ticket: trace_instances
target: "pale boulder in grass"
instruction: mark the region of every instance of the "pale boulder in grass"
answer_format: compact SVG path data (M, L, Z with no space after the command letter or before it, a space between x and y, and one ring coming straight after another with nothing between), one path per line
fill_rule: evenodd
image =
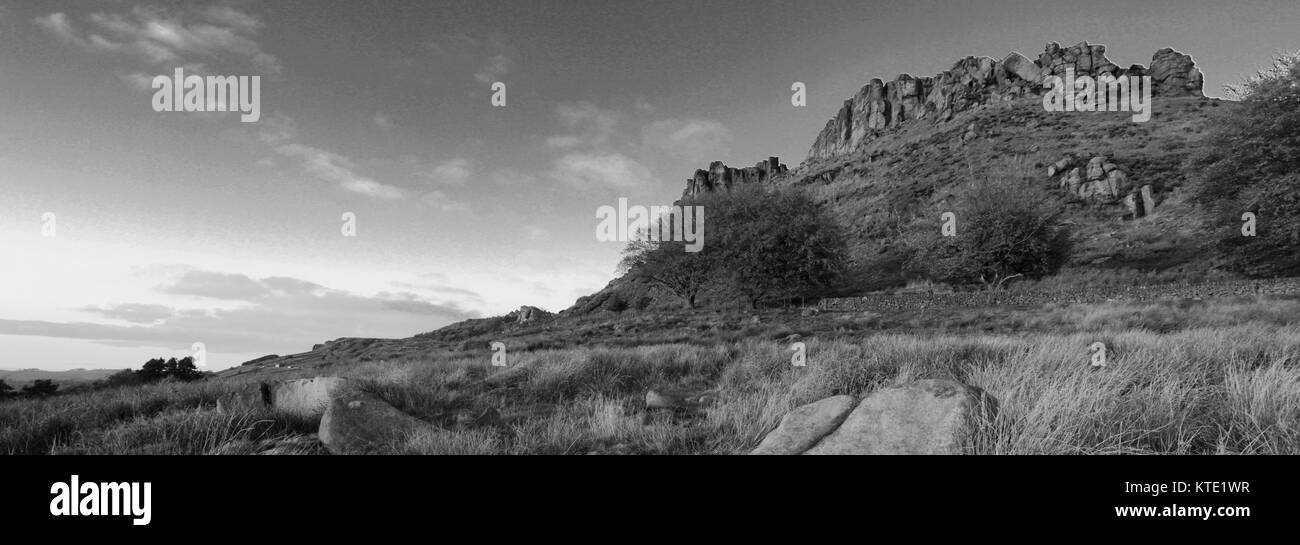
M270 406L270 386L265 383L245 383L233 388L231 392L220 397L216 403L216 411L220 413L236 413L263 410Z
M996 400L979 388L948 380L927 379L879 390L862 401L836 430L804 454L846 454L850 455L903 454L963 454L968 440L982 421L990 421L996 416Z
M751 454L756 455L794 455L802 453L839 427L855 405L855 398L847 395L839 395L801 406L792 410L784 416L776 429L769 433Z
M283 381L269 386L269 403L275 409L282 412L306 418L321 417L335 395L342 393L342 389L350 386L348 380L340 377L317 377L313 378Z

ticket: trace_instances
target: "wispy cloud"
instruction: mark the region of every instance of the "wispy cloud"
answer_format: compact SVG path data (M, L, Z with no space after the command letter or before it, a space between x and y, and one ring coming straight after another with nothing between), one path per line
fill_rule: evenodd
M376 126L385 131L392 130L396 126L391 117L384 113L380 112L372 116L372 120Z
M707 161L725 154L732 139L730 131L725 126L718 122L700 119L665 119L646 124L642 130L642 140L644 145L653 150L667 153L673 157L689 164Z
M538 180L534 175L509 168L502 168L494 171L490 177L493 183L503 186L516 186L536 184Z
M501 79L510 71L511 60L505 54L498 54L490 57L487 63L479 71L475 73L475 79L484 84L488 84Z
M304 169L321 179L336 183L345 190L380 199L400 199L406 196L407 192L401 188L381 183L371 178L359 175L353 170L355 166L352 160L342 155L318 148L295 143L276 147L274 151L286 157L296 159Z
M571 103L562 103L556 106L555 112L560 124L564 129L564 133L547 138L547 146L564 149L583 147L594 147L606 145L616 133L619 122L623 116L617 111L601 108L590 102L583 101Z
M209 7L201 9L163 9L138 6L126 12L96 12L76 21L65 12L54 12L34 19L34 23L63 41L89 52L123 54L147 65L166 65L187 66L201 72L206 63L244 63L261 74L278 76L283 70L278 58L264 50L255 38L264 25L256 17L229 6Z
M180 309L162 305L124 304L82 309L95 315L147 325L118 325L89 322L57 322L34 320L0 320L0 334L82 339L128 346L188 347L192 342L204 342L210 351L230 353L272 352L287 353L308 350L312 344L342 335L389 337L409 335L480 314L453 302L439 301L408 291L380 292L369 296L328 288L305 280L284 277L256 278L238 274L191 270L158 290L164 293L244 302L234 308L210 310ZM457 294L463 299L477 294ZM428 292L437 286L424 286Z
M292 160L304 170L319 179L336 184L344 190L379 199L394 200L406 197L408 193L405 189L393 185L385 184L355 172L356 165L352 159L341 154L298 142L300 132L295 121L287 116L277 113L268 117L258 131L259 139L279 155Z
M101 315L107 318L142 324L155 323L177 315L175 309L164 305L148 304L132 304L128 303L115 305L83 307L83 311Z
M433 190L423 195L419 201L424 205L443 212L466 212L471 209L467 204L457 201L445 193L439 190Z
M558 158L554 163L551 176L560 181L579 186L606 186L620 189L643 188L654 184L654 178L649 169L640 163L620 153L595 154L579 153L571 153Z
M470 178L473 174L469 160L462 158L457 158L439 164L430 171L421 173L421 176L441 185L450 185L457 186L464 185Z
M514 59L517 55L515 49L509 45L504 37L498 33L477 37L462 33L430 40L426 45L437 56L439 61L456 65L472 72L473 79L480 84L487 84L501 80L510 73L514 66Z

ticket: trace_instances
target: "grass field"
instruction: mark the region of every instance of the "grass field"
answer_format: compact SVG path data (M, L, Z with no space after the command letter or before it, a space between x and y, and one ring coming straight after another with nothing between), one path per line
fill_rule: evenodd
M807 367L791 367L787 330L767 327L750 337L694 343L648 341L643 346L580 346L512 352L509 368L491 367L489 350L450 351L447 356L354 364L333 368L401 409L440 426L438 430L411 437L394 451L424 454L741 454L753 448L790 408L836 394L864 395L882 386L922 378L953 378L985 389L999 400L1000 414L982 430L974 451L981 454L1300 454L1300 300L1252 298L1143 305L1073 305L1018 312L992 309L895 322L876 315L832 314L818 319L838 327L806 332ZM242 453L314 432L314 424L261 410L226 413L215 411L216 399L236 386L232 381L213 379L197 383L150 385L33 400L0 401L0 453ZM649 388L712 391L718 400L697 416L646 413L643 398ZM501 413L502 423L478 426L457 423L457 416L490 410ZM1088 347L1096 341L1107 345L1108 366L1092 368ZM318 454L320 448L304 442L289 451Z

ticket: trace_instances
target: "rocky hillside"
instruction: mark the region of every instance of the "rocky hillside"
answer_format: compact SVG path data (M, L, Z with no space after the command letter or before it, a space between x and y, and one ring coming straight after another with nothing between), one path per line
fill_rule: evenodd
M847 101L814 139L807 158L792 169L773 156L742 169L715 162L687 177L682 198L713 192L729 192L751 185L801 188L813 194L846 229L854 271L841 296L898 288L909 282L899 263L899 244L910 229L937 229L940 214L964 186L998 177L1038 186L1062 198L1077 242L1068 272L1076 277L1125 270L1179 274L1204 273L1217 265L1204 258L1198 211L1186 203L1182 192L1191 160L1215 145L1205 138L1206 128L1238 105L1203 96L1201 74L1189 56L1167 48L1157 51L1148 65L1122 67L1109 60L1105 46L1082 43L1067 48L1052 43L1035 60L1014 52L1000 59L966 56L940 75L918 78L903 74L890 81L872 80ZM295 356L269 357L226 371L223 375L312 375L316 368L351 362L395 360L451 351L484 350L488 341L505 335L530 348L549 348L559 332L568 340L637 338L647 334L697 330L685 323L636 323L654 319L655 312L617 322L597 319L630 310L676 311L682 303L656 286L622 277L555 316L527 306L505 316L464 321L408 340L337 339ZM1063 75L1069 68L1077 75L1151 76L1154 88L1150 121L1134 123L1129 112L1051 112L1044 109L1041 96L1046 78Z
M1205 139L1207 127L1237 104L1204 97L1202 76L1191 57L1171 49L1157 50L1148 66L1138 64L1122 67L1108 58L1105 46L1082 43L1066 48L1051 42L1035 60L1014 51L1001 59L968 56L955 62L950 70L924 78L903 74L890 81L872 80L847 101L816 137L804 162L790 170L774 158L741 170L716 162L688 179L683 197L755 184L805 188L817 197L848 230L856 283L846 290L857 292L899 287L909 280L900 270L898 246L910 229L929 229L961 189L981 180L1008 179L1045 188L1063 199L1078 243L1069 268L1198 274L1216 267L1203 257L1197 212L1184 203L1182 188L1189 175L1187 163L1215 144ZM1130 112L1053 112L1042 107L1047 78L1063 77L1068 70L1077 76L1151 76L1153 112L1148 122L1133 122ZM604 291L578 302L575 312L631 305L655 306L653 288L617 281Z

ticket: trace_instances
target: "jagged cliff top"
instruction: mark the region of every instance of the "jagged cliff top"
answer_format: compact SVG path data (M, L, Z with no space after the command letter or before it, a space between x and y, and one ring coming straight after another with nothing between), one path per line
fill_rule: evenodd
M916 78L904 73L888 83L875 78L844 103L836 117L830 120L817 137L808 154L808 160L824 159L847 154L889 129L916 120L948 121L956 113L984 104L1040 94L1047 78L1064 75L1069 68L1078 76L1151 76L1154 96L1203 96L1203 78L1191 57L1169 48L1160 49L1153 55L1151 66L1133 65L1127 68L1120 67L1107 59L1105 45L1092 45L1085 42L1062 48L1057 42L1049 43L1035 61L1013 51L1000 61L990 57L968 56L956 62L951 69L932 77Z

